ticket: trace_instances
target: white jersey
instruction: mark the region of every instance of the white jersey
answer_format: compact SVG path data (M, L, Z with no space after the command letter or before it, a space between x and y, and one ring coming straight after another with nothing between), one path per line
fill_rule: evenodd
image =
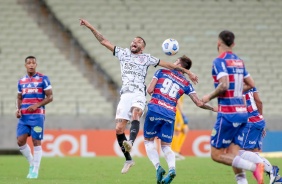
M124 49L116 46L114 50L114 56L115 56L119 59L121 68L122 86L121 90L121 94L127 92L141 92L145 94L146 92L145 78L146 78L148 67L151 65L157 66L158 65L160 60L157 58L145 53L139 54L133 54L128 48Z

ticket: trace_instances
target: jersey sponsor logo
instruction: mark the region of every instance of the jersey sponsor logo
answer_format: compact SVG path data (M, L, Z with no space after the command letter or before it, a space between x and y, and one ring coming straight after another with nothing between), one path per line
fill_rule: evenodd
M249 144L255 145L256 143L256 141L249 141Z
M173 121L168 119L157 117L149 117L150 121L164 121L169 123L173 123Z
M41 133L42 131L42 127L38 126L36 126L32 129L37 133Z
M167 134L162 134L162 137L170 139L172 139L172 136L166 135Z
M146 131L146 134L149 135L154 135L158 133L156 131L152 132L151 132Z
M25 94L38 93L39 92L38 88L25 88L24 90L23 88L23 93L21 94Z
M215 136L217 133L216 129L213 128L212 133L211 131L211 136Z
M231 142L231 140L227 140L223 139L222 142L224 144L230 144Z
M238 135L238 139L239 141L243 141L244 137L244 133L243 136Z
M242 60L232 59L226 59L227 66L240 67L244 67L244 64Z
M236 112L246 112L247 111L246 107L236 107L235 110L236 108Z
M173 110L175 109L171 106L161 101L158 101L158 104L168 109Z

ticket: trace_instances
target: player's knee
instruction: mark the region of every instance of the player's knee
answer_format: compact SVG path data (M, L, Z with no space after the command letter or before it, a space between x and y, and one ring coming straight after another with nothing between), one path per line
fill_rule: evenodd
M17 142L18 146L22 146L26 144L26 140L20 139L18 139Z
M142 109L135 107L133 107L132 112L132 120L139 120L142 115L143 112Z
M211 157L213 161L218 162L220 162L220 155L217 153L211 153Z
M118 125L116 127L116 134L123 134L124 133L124 129L126 128L122 127L124 126Z

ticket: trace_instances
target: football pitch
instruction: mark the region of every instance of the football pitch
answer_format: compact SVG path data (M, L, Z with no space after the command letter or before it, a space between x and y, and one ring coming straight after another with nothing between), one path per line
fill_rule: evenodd
M42 158L41 167L38 179L25 179L28 171L28 164L24 157L20 156L0 156L0 183L3 184L134 184L151 184L156 183L155 176L155 169L147 157L138 158L134 158L136 163L134 167L131 168L127 174L121 174L121 169L125 159L118 157L105 157L83 158L79 157L51 158L46 157ZM210 158L186 157L186 160L176 161L176 171L177 175L172 183L177 184L182 184L186 183L191 184L236 184L231 167L213 162ZM268 160L282 169L282 158L273 158ZM249 184L255 184L256 182L251 172L247 172ZM161 160L162 165L167 171L167 165L163 157ZM269 183L269 179L265 175L265 183Z

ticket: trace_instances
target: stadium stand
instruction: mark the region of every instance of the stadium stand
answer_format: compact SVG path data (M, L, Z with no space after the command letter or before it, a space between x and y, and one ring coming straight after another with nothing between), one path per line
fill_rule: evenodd
M24 10L22 5L15 0L8 1L6 0L0 0L0 10L1 14L0 19L1 38L0 47L1 51L0 58L0 67L1 69L0 76L1 115L13 115L15 111L15 102L17 91L17 81L20 77L25 75L24 60L28 55L33 55L37 57L38 61L38 71L43 73L49 76L53 87L54 98L54 102L47 106L47 115L74 115L78 114L112 116L114 111L112 102L108 101L105 96L102 95L103 91L90 84L81 71L63 55L46 34L28 14L26 10Z
M265 116L280 115L282 108L281 81L282 77L281 68L281 63L279 59L282 55L282 41L281 37L282 31L282 1L274 0L253 0L249 1L241 0L194 0L190 1L184 0L175 1L167 0L158 0L154 1L146 0L139 1L135 0L120 0L112 1L98 0L94 1L90 0L83 0L79 1L73 0L64 1L50 0L45 1L56 16L62 23L66 27L71 30L74 36L83 46L89 53L113 79L117 84L121 85L119 64L107 49L102 47L87 29L80 27L78 23L78 18L85 18L100 30L102 34L108 38L112 43L123 47L127 47L135 36L140 35L147 41L147 47L145 51L155 56L165 60L172 61L182 54L186 54L194 61L192 70L199 75L200 83L195 87L200 97L213 89L211 74L211 65L213 58L217 57L216 46L216 42L219 31L226 29L232 30L236 36L236 43L235 52L245 60L248 70L256 81L256 85L260 92L264 105L264 112ZM170 37L177 39L180 44L180 52L175 56L169 57L164 55L161 50L161 45L162 41ZM209 112L198 109L192 105L185 105L185 113L188 115L209 115ZM155 69L150 68L146 83L150 81ZM186 99L187 104L191 103L188 97Z

